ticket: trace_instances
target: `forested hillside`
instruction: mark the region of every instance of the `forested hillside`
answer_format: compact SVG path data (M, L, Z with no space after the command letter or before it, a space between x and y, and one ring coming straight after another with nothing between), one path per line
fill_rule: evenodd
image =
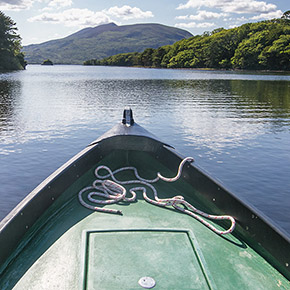
M11 18L7 16L2 12L0 10L0 71L11 70L24 69L26 65L23 53L21 53L21 39L17 32L16 24Z
M222 28L186 39L180 40L172 45L162 46L156 49L148 48L141 53L134 53L120 54L105 58L100 60L94 59L86 61L84 64L91 65L139 66L169 68L206 68L229 69L256 69L279 70L290 70L290 28L289 11L283 14L282 19L276 19L254 23L248 23L236 28L226 29Z

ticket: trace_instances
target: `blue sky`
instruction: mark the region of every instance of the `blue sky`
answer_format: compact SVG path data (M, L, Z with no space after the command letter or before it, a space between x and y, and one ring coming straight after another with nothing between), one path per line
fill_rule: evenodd
M120 25L139 23L159 23L184 29L189 31L195 35L221 27L230 28L240 25L247 22L253 22L280 17L286 11L290 9L289 0L269 0L264 1L256 0L134 0L129 0L125 1L121 0L107 0L103 1L97 0L0 0L0 10L13 19L16 23L21 36L23 45L34 43L40 43L49 40L64 37L81 29L87 27L93 27L102 24L113 22Z

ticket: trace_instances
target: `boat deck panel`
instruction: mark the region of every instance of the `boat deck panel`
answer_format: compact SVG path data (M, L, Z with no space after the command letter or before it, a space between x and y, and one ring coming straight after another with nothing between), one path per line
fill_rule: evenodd
M192 243L190 235L187 231L177 230L139 229L136 230L89 231L85 233L85 268L84 285L83 289L125 289L140 289L140 286L135 282L144 277L153 277L158 284L162 285L163 289L210 289L208 285L208 279L204 274Z

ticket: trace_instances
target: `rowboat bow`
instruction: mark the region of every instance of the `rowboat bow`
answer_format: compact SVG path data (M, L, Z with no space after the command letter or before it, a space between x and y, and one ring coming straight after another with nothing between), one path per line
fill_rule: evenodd
M191 157L184 158L171 147L136 123L131 109L125 109L121 122L89 145L58 169L38 186L5 217L0 224L0 289L172 289L290 289L290 241L288 236L268 219L251 206L241 200L199 168Z

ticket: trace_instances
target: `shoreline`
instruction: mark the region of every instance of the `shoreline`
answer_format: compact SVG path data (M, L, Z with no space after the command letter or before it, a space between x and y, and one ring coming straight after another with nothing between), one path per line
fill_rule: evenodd
M238 72L266 72L285 73L289 73L290 75L290 69L289 71L285 70L260 70L254 69L256 70L242 69L232 69L212 68L168 68L163 67L137 66L129 66L101 65L82 65L85 66L91 66L114 67L118 67L127 68L125 67L132 68L138 68L155 69L182 70L187 70L206 71L213 71Z
M257 73L267 73L290 74L290 69L289 71L285 70L259 70L231 69L211 68L173 68L155 67L135 66L123 66L103 65L93 65L75 64L55 63L54 62L53 66L75 66L96 67L109 67L130 68L140 68L151 69L172 70L180 70L201 71L212 71L231 72L242 73L246 72ZM27 66L41 66L41 64L39 63L28 63ZM11 72L12 72L16 70L2 71L0 69L0 73ZM26 69L21 69L24 70Z

